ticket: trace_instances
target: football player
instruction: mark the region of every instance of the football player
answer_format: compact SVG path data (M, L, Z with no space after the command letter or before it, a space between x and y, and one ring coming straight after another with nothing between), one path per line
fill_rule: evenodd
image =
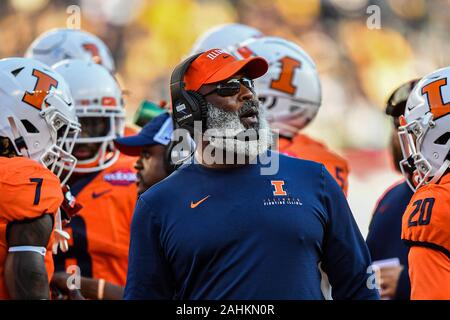
M409 249L398 236L401 232L402 218L404 212L413 194L406 181L402 180L389 187L378 201L369 227L369 232L366 241L370 251L372 259L378 261L393 258L398 258L401 266L380 267L381 289L380 296L385 299L409 300L410 294L410 284L408 272L408 255ZM399 125L399 117L404 114L407 99L418 80L412 80L397 88L391 95L388 100L385 111L387 115L392 117L394 129L391 138L391 152L394 165L397 171L400 172L399 162L403 159L397 133Z
M78 216L74 217L65 230L73 236L68 251L55 257L55 267L57 272L54 282L61 290L65 290L65 281L68 276L64 271L71 265L77 265L81 272L81 292L85 297L93 299L120 299L126 278L130 223L137 197L136 179L134 167L135 158L120 155L113 142L114 139L123 135L125 115L120 87L112 75L103 67L90 61L76 60L66 60L54 65L53 69L62 75L69 85L74 99L75 108L83 131L82 135L76 140L73 153L79 160L70 181L73 193L83 206Z
M411 299L450 299L450 216L448 211L450 200L450 176L449 172L450 154L450 66L431 73L420 80L411 93L408 99L404 116L400 120L399 136L403 159L400 163L400 167L408 181L412 180L410 184L415 191L403 216L401 237L410 247L408 258L411 287Z
M33 58L51 66L56 63L66 59L78 59L88 61L92 61L103 66L118 79L118 76L113 57L109 49L101 39L91 33L78 29L60 28L56 28L43 33L35 39L25 52L25 57ZM131 135L136 134L136 130L129 126L125 126L124 135Z
M89 61L93 61L104 66L113 75L116 71L114 61L110 51L103 41L93 34L78 29L58 28L45 32L34 40L25 53L25 57L36 59L50 66L60 61L67 59L77 59Z
M300 132L304 128L315 118L321 104L321 86L319 76L314 62L308 54L295 43L278 37L263 37L246 40L231 52L238 57L243 58L254 56L263 56L269 63L269 71L262 77L255 80L256 91L262 106L266 111L271 128L279 130L280 139L278 147L280 152L287 155L317 162L324 164L326 168L344 191L347 195L349 167L346 160L330 150L322 143Z
M70 154L73 146L73 140L80 130L69 89L62 77L45 65L32 59L19 58L0 59L0 299L49 299L49 281L53 275L52 245L54 239L63 246L66 239L60 227L61 219L59 207L64 203L60 180L66 182L77 160ZM53 238L52 231L55 224L56 230Z

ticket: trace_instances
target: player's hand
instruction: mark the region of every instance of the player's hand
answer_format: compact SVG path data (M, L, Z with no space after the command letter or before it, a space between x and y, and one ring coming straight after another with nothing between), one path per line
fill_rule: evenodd
M60 208L61 210L61 214L62 226L66 226L70 221L72 217L78 214L79 212L83 207L76 199L72 194L69 186L68 185L64 185L63 187L62 185L62 190L64 197L64 199L62 203Z
M65 272L55 272L53 276L51 281L52 295L52 299L57 300L85 300L81 293L79 289L69 288L68 283L69 274Z
M81 293L81 291L77 289L73 289L75 290L69 290L69 292L68 296L69 300L86 300Z
M397 290L398 282L401 273L404 267L402 266L397 266L393 267L386 267L380 269L380 285L381 289L380 294L382 299L393 299L395 296Z

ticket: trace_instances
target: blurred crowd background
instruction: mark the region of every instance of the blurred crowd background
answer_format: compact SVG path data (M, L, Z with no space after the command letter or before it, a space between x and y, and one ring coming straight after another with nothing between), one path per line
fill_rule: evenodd
M401 178L394 171L389 155L389 138L392 129L390 120L384 113L385 102L391 91L404 82L424 75L438 68L450 65L450 45L448 34L450 27L450 0L224 0L14 0L0 1L0 58L23 55L30 43L42 32L59 27L69 27L73 20L71 5L78 5L81 10L81 29L94 33L107 43L114 56L121 84L126 91L127 120L131 122L134 112L143 100L157 102L169 99L168 83L171 72L176 64L188 54L196 38L210 27L227 22L240 22L257 28L267 35L280 36L296 42L306 50L316 62L322 81L323 103L316 120L306 129L307 133L325 142L349 161L351 171L349 193L349 201L361 230L365 236L376 200L388 186ZM370 29L367 23L373 13L366 10L372 5L379 6L380 28Z

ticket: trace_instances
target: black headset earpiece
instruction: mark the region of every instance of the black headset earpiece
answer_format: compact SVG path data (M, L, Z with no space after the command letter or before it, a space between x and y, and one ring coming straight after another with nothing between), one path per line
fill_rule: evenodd
M194 121L202 121L202 130L205 131L206 127L207 108L207 104L205 99L200 93L190 90L186 92L196 101L196 102L199 107L200 113L200 118L198 119L194 119Z
M182 132L182 137L176 135L176 137L172 136L171 140L165 149L164 160L164 167L167 174L170 174L177 169L183 164L186 159L190 158L195 151L195 144L193 138L186 132ZM175 150L175 146L184 147L183 151L188 153L188 156L186 153L180 154L181 153L176 154L181 150Z
M170 91L172 103L172 116L174 120L174 128L183 128L189 131L192 137L194 134L194 125L195 121L201 121L203 130L205 129L206 109L206 102L202 95L197 92L191 91L186 91L185 88L184 77L186 72L193 61L203 53L199 53L188 58L179 64L172 73L170 83Z
M184 77L186 72L193 61L203 53L198 53L186 59L177 66L172 73L170 83L170 90L172 105L172 112L173 126L174 130L179 128L186 129L193 138L194 134L194 125L196 121L201 121L203 131L205 130L207 109L205 100L201 94L197 92L189 90L187 92L185 89ZM182 164L184 159L180 159L179 155L174 157L172 161L173 155L174 147L181 142L178 140L171 140L169 144L166 147L164 163L166 171L169 174L176 170ZM191 149L195 148L191 143L190 148ZM189 137L183 137L183 139L187 139ZM194 149L189 151L193 153Z
M169 175L174 171L176 170L178 166L173 162L172 163L172 159L171 155L174 145L175 147L175 143L172 139L169 144L165 147L164 162L164 168L167 174Z

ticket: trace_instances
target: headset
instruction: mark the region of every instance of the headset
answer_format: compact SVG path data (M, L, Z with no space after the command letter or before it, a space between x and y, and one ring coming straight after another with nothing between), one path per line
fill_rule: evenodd
M191 90L185 91L184 75L194 60L198 58L203 52L201 52L186 59L176 66L176 67L172 73L170 81L170 90L172 105L172 112L173 126L174 130L181 128L187 130L192 138L194 137L194 125L196 121L200 121L202 125L202 131L206 130L206 120L207 112L206 101L200 93ZM165 165L166 171L170 174L183 164L183 161L188 157L183 158L178 156L177 160L172 161L172 151L179 141L171 140L168 146L167 144L165 155ZM190 141L192 149L193 139Z
M186 91L185 89L184 77L187 70L193 61L203 53L203 52L194 55L186 59L177 66L172 73L170 83L170 89L172 104L172 115L174 122L174 128L182 128L188 130L192 137L194 134L194 125L195 121L202 121L202 130L205 130L206 119L207 111L206 102L202 95L197 92L190 90Z
M183 140L187 138L189 139L188 144L189 142L189 155L184 155L175 153L173 148L181 142L178 140L171 140L169 144L165 147L164 162L164 166L166 173L170 175L170 174L176 170L188 159L192 156L195 151L195 144L193 140L190 136L186 137L183 136Z

